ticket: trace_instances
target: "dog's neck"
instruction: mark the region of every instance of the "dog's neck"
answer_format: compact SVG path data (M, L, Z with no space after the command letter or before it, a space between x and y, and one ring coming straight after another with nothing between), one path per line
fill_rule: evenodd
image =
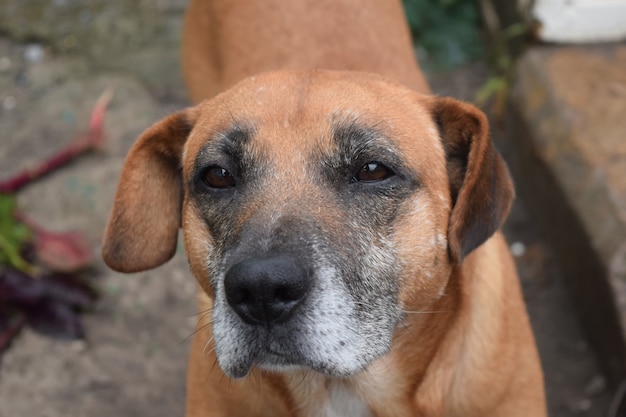
M374 416L369 405L363 398L360 388L353 379L332 379L313 372L301 371L288 376L285 380L298 416L307 417L338 417L342 416L369 417Z

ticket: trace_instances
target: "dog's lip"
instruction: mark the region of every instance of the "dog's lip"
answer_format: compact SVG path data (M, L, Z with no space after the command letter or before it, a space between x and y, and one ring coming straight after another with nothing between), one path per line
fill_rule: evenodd
M286 351L282 349L284 346L277 345L271 346L268 344L258 349L252 356L248 357L249 361L239 364L235 377L241 377L247 375L251 368L256 367L263 370L280 373L291 372L298 369L309 369L331 377L348 377L364 370L371 362L363 363L361 367L348 370L342 369L336 363L313 360L315 358L309 358L305 352L291 351Z
M283 352L279 352L273 349L267 348L264 353L262 360L264 359L273 358L277 358L282 361L287 362L290 364L298 364L294 357L294 355L287 354Z
M344 377L349 376L359 371L347 373L337 373L330 364L315 363L294 355L267 349L257 362L258 366L279 372L283 372L301 368L308 368L325 375L336 377Z
M300 356L296 354L283 352L270 348L266 348L259 353L255 361L257 365L263 366L264 365L272 367L279 366L279 367L306 366L305 360Z

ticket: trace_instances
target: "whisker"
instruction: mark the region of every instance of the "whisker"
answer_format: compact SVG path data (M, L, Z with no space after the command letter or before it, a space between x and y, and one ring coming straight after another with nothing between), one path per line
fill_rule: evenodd
M210 375L213 371L215 367L218 363L217 355L215 355L215 357L213 363L209 372Z
M402 321L399 323L413 338L417 339L418 337L416 333L415 334L414 329L413 327L408 325L409 324L405 322L407 321Z
M445 310L425 311L417 311L403 310L403 313L410 314L434 314L450 312L450 310Z
M201 330L211 325L213 323L211 322L195 328L191 334L190 334L184 338L176 344L175 348L179 348L180 347L185 343L187 342Z
M214 338L212 337L210 337L206 343L203 349L203 353L208 356L215 348L215 346L208 352L207 353L207 349L212 342L213 342Z
M207 309L206 310L190 314L185 315L185 317L189 317L202 316L201 318L207 317L205 316L213 312L214 307L211 307Z

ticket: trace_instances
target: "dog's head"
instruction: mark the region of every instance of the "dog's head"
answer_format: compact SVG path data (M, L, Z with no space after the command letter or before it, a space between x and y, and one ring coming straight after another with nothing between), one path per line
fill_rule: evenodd
M510 208L513 191L506 167L490 141L486 117L472 106L451 99L427 97L373 75L318 71L269 73L246 80L221 95L158 122L139 138L124 166L104 244L104 260L115 270L130 272L153 268L167 261L175 251L178 229L181 224L189 263L202 288L214 299L213 331L219 364L228 376L245 376L253 365L278 370L301 365L329 375L346 376L359 371L389 350L394 332L406 312L426 309L442 295L452 268L498 229Z

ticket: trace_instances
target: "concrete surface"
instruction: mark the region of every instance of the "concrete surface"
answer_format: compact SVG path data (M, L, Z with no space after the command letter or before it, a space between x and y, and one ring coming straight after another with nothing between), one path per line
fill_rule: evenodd
M626 46L617 44L593 47L535 48L528 52L519 63L515 86L512 91L513 117L511 125L514 133L513 146L519 152L513 168L526 179L524 186L529 204L543 224L567 276L567 280L586 330L600 353L604 364L616 380L626 377L626 346L623 341L626 330L626 139Z
M79 0L0 0L0 138L0 178L4 178L54 151L85 126L91 105L106 85L116 86L116 95L106 119L107 142L105 151L87 156L24 190L18 197L22 208L42 223L57 229L84 229L97 250L125 153L141 131L170 111L185 105L177 66L178 42L184 1ZM43 338L29 331L23 332L2 359L0 374L0 417L109 416L170 416L183 414L185 369L188 343L196 317L193 281L181 252L172 262L152 272L128 276L118 275L99 263L91 279L103 295L94 313L83 316L88 334L86 341L67 343ZM604 416L611 394L591 350L576 321L557 266L536 225L519 200L505 229L508 239L522 249L516 258L545 370L551 417ZM436 92L471 99L486 75L483 65L474 65L455 72L431 76L431 82ZM504 139L499 141L506 153L509 145Z
M83 57L90 69L132 73L139 81L149 86L152 93L162 98L186 98L179 87L179 50L178 46L182 24L181 18L186 2L182 0L22 0L0 0L0 31L15 40L23 42L40 42L56 52Z

